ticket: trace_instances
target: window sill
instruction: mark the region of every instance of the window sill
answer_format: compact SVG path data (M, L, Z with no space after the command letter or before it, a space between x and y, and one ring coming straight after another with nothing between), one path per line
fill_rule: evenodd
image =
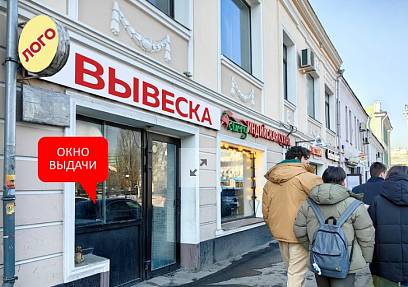
M296 105L288 100L284 99L284 105L293 111L297 110L296 109Z
M326 129L327 133L333 136L336 136L336 132L332 130L331 129L326 127Z
M221 54L221 64L232 70L232 71L236 73L243 78L248 81L255 86L260 89L263 89L264 85L264 82L253 75L244 70L232 61L225 56Z
M77 280L83 278L88 277L93 275L110 271L110 261L109 259L92 254L85 254L84 257L84 262L77 264L69 275L65 283Z
M222 224L222 229L216 231L216 237L220 237L247 230L261 226L265 225L263 218L255 217L251 217L253 218L247 218L230 222Z
M321 128L322 127L322 123L312 117L308 115L308 121L317 126Z

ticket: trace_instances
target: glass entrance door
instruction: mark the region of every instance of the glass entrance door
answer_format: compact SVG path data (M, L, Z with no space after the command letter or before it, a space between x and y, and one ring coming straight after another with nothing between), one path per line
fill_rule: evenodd
M150 237L147 241L150 251L150 277L156 273L166 272L177 267L178 259L179 234L178 229L178 220L179 216L178 202L179 198L178 193L178 152L179 142L174 139L157 135L149 135L148 139L149 147L149 166L148 177L150 177L151 186L150 199L148 199L150 218Z

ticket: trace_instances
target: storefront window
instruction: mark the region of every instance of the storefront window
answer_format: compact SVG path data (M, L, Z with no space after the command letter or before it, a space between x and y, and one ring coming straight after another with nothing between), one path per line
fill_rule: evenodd
M225 144L221 147L221 186L222 190L221 195L221 212L222 222L238 219L246 217L251 217L255 216L255 152L236 147L231 147Z
M141 183L141 137L140 132L121 128L105 124L88 121L77 120L77 136L105 136L109 143L108 162L109 175L106 182L97 184L97 200L95 205L90 201L87 194L79 183L76 184L75 193L75 224L77 227L116 222L126 220L132 220L141 219L142 210L141 207L142 202Z

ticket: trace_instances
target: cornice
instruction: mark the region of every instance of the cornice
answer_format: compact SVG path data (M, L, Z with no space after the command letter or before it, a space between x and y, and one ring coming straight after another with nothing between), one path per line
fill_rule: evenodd
M370 116L365 109L360 100L354 92L352 88L350 86L348 82L345 78L346 77L342 76L340 78L345 86L353 97L357 102L359 106L362 111L367 117L367 120Z
M325 30L308 0L293 0L294 5L295 5L302 17L305 22L318 40L321 48L326 52L330 59L333 63L335 70L339 69L343 62L338 52L328 36Z

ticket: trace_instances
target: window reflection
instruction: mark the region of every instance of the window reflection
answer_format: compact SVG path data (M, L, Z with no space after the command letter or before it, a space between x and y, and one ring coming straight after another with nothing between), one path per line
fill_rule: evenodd
M221 0L221 44L222 54L228 58L248 72L251 73L251 37L250 30L251 32L250 19L250 8L243 0Z
M75 222L76 226L85 226L141 219L142 217L142 204L141 153L141 133L134 130L117 127L112 125L81 120L77 120L77 124L76 128L78 136L104 136L108 141L109 150L108 153L108 178L105 183L97 183L97 200L95 205L90 199L80 184L76 183L75 196Z

